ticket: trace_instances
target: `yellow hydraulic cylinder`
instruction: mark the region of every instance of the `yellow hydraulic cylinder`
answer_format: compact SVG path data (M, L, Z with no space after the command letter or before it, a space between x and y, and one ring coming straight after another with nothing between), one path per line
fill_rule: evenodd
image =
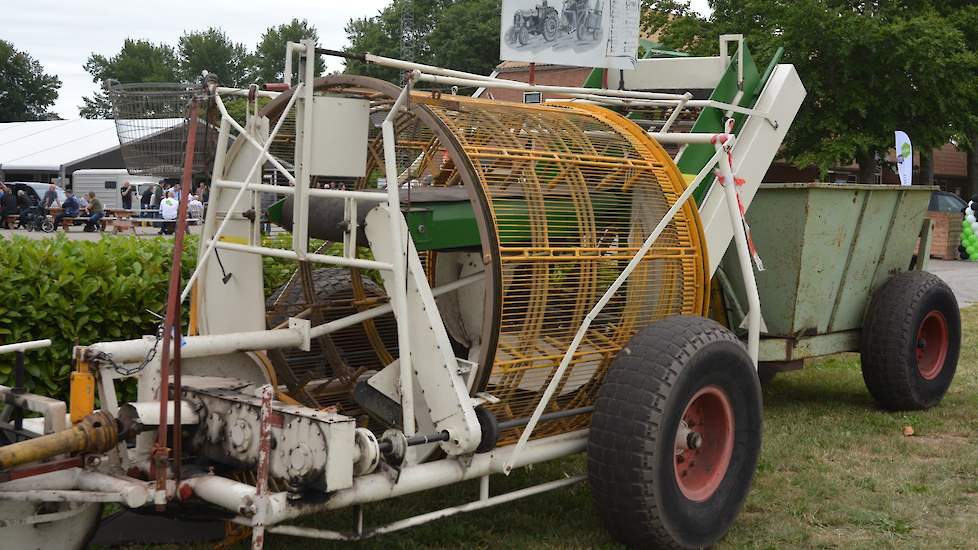
M95 379L89 368L89 363L84 359L84 347L75 347L76 371L71 374L70 381L70 395L69 406L71 424L77 424L94 411L95 401Z

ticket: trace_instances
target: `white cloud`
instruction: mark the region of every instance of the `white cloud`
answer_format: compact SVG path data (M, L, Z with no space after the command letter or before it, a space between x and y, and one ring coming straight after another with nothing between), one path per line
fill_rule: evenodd
M141 38L173 45L185 30L198 30L213 26L222 28L233 40L253 48L266 27L287 22L294 17L307 20L318 28L320 46L339 49L347 44L344 27L351 18L374 15L391 0L275 0L271 2L255 0L93 0L30 0L2 8L3 22L0 26L0 38L12 42L17 49L27 52L43 65L46 72L58 75L63 84L53 110L65 118L76 118L83 96L92 94L98 87L81 67L92 52L110 56L118 52L126 37ZM693 0L693 7L704 13L708 10L707 0ZM333 58L329 63L331 69L340 69L341 63Z

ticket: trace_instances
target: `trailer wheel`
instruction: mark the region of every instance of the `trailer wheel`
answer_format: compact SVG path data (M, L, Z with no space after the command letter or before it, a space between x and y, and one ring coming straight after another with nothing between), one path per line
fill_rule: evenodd
M628 546L681 548L710 546L719 540L733 523L749 491L760 449L762 415L760 386L751 360L734 334L716 322L701 317L675 316L655 323L636 334L615 359L598 393L588 442L588 474L595 506L612 536Z
M870 393L881 406L890 410L915 410L929 408L939 403L952 382L958 361L961 333L960 312L953 292L941 278L926 272L912 271L895 275L875 293L868 310L861 334L860 350L863 378Z

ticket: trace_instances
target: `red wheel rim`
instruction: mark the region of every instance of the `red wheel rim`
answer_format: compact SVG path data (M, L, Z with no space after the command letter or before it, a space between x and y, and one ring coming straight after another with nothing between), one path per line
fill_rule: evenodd
M732 454L735 429L733 410L729 398L719 386L709 385L696 392L686 407L676 436L674 469L678 487L684 496L691 501L700 502L707 500L713 495L726 475Z
M933 380L939 375L943 368L946 358L949 346L948 326L945 318L940 311L931 311L922 321L918 330L915 349L918 371L925 380Z

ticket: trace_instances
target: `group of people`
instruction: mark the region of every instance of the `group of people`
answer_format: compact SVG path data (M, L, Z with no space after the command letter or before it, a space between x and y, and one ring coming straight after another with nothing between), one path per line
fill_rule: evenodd
M0 181L0 227L10 229L7 225L7 217L17 215L22 225L33 214L48 216L51 208L61 207L61 211L56 213L54 219L55 230L67 218L85 218L86 231L96 228L106 213L104 206L93 191L77 197L70 188L65 191L66 199L59 204L58 187L52 183L39 200L34 191L21 189L15 192L12 188ZM127 180L120 189L123 209L132 210L134 200L138 197L141 217L162 219L160 234L173 234L178 216L181 187L161 179L160 183L149 186L140 194L136 186ZM206 183L200 182L188 197L187 216L189 220L202 220L204 215L209 189Z
M18 215L22 227L31 215L33 209L38 209L37 215L47 215L49 209L60 206L63 210L54 217L55 230L66 217L86 217L86 228L95 227L104 216L104 207L93 191L77 199L69 188L66 192L66 199L59 205L57 186L51 183L38 203L34 193L27 193L24 189L18 190L15 194L12 188L0 182L0 223L4 224L3 228L12 229L5 220L9 216Z
M55 216L54 222L55 230L62 225L63 220L67 217L75 218L87 216L88 218L85 223L86 230L91 230L97 227L105 213L104 207L101 201L94 192L88 192L87 197L83 194L80 199L75 197L73 190L69 189L66 192L66 198L62 205L63 210ZM50 191L44 195L46 202L48 195L53 191ZM56 204L56 194L54 200Z
M158 217L163 220L161 227L160 234L172 234L175 228L179 207L180 196L182 191L179 184L171 184L165 181L146 188L140 196L140 207L142 212L148 213L148 217ZM207 200L208 188L204 182L195 187L196 194L192 192L188 198L187 209L188 219L202 219L204 215L204 204ZM121 190L123 201L123 207L130 209L134 189L127 181ZM128 200L130 206L126 205Z

